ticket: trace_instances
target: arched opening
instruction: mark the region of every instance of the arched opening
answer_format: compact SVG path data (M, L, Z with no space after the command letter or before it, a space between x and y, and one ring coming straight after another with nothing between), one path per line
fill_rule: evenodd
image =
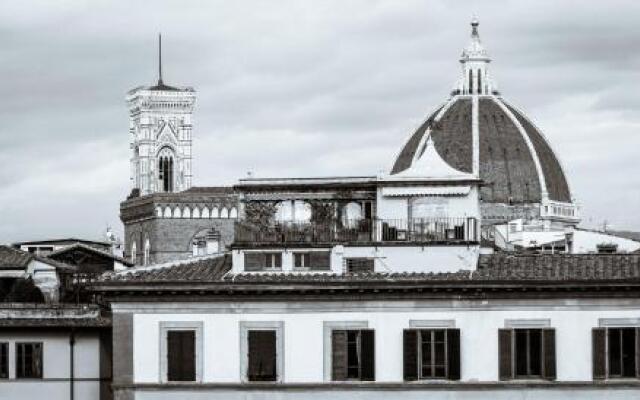
M481 71L479 68L477 71L477 93L480 94L482 93L482 84Z
M143 263L145 266L150 264L150 242L148 238L145 239L144 250Z
M173 151L166 147L159 152L158 157L158 175L160 190L164 192L172 192L174 189L174 160Z
M131 256L130 258L132 263L135 264L136 262L137 249L136 248L136 242L134 241L131 245Z
M473 93L473 75L471 70L469 70L468 73L468 91L466 91L470 94Z
M342 223L344 227L353 228L357 227L360 222L363 218L363 213L362 206L358 203L354 202L350 202L342 208Z
M276 207L275 221L282 223L306 223L310 221L312 212L310 204L302 200L286 200L278 203Z

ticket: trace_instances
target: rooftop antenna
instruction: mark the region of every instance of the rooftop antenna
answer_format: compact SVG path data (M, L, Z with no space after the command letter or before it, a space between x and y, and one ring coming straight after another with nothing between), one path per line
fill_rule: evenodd
M162 46L161 33L159 33L158 38L158 86L162 86L163 85L162 74Z

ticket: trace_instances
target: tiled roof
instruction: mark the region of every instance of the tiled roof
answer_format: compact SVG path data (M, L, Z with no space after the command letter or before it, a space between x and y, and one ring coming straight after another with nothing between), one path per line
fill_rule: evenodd
M76 249L80 249L97 254L104 257L109 258L122 264L126 266L130 266L134 265L132 262L123 258L110 253L82 243L77 243L72 245L62 248L47 254L47 258L51 258L55 259L55 256L69 252Z
M71 270L75 270L75 267L49 258L40 256L18 249L4 245L0 245L0 270L5 269L25 269L32 260L36 260L52 266L58 269Z
M179 262L143 268L135 268L128 271L104 274L100 282L112 285L132 283L191 283L196 284L211 283L228 286L258 284L294 285L333 284L381 284L408 283L417 284L464 283L478 285L494 283L507 283L516 284L520 282L537 283L596 282L633 282L640 283L640 254L628 254L596 255L532 255L498 254L481 256L477 270L462 270L455 272L431 273L387 273L339 274L314 272L290 273L231 273L231 259L229 255L205 258L197 260Z
M221 281L223 275L230 270L231 264L231 255L218 255L180 261L144 267L132 268L125 271L105 273L100 280L103 282L124 281L129 282L143 282L147 283L156 282L212 282Z
M4 245L0 245L0 269L21 269L25 268L33 258L33 255L27 252Z

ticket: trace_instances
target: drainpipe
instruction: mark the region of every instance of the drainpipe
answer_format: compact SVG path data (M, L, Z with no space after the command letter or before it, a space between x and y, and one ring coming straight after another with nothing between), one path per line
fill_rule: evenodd
M70 352L69 356L70 356L70 400L74 400L74 394L75 390L74 386L75 372L74 358L75 346L75 333L73 328L70 333L69 340Z

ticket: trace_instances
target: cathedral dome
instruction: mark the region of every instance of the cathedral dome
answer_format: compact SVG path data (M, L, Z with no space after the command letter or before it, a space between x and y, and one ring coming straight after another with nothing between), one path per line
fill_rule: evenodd
M458 82L449 100L429 116L408 140L398 155L391 170L391 174L398 174L408 169L421 158L428 140L432 140L440 156L455 169L478 176L484 183L481 192L482 203L527 204L547 204L551 202L572 203L572 198L566 178L560 163L546 139L537 127L520 111L505 101L496 90L496 86L488 72L489 58L480 41L477 29L478 22L473 20L471 43L464 49L460 61L462 65L462 77Z

